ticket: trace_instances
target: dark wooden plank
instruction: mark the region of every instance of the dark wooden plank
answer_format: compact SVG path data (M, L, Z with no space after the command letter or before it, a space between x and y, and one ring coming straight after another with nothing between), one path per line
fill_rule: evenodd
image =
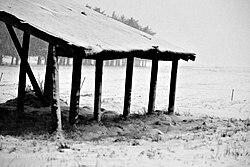
M152 60L151 75L150 90L149 95L148 110L148 114L152 114L153 113L155 109L155 105L156 91L157 82L158 66L158 61L159 60L156 59Z
M171 75L170 86L169 101L168 114L174 114L175 107L175 103L176 87L177 74L178 66L178 60L174 60L173 62L172 60L172 66Z
M52 88L52 75L51 68L52 68L51 66L53 50L53 46L50 42L48 48L48 49L46 69L45 75L44 90L45 106L49 106L51 102Z
M72 77L71 94L70 108L69 115L69 122L71 125L75 125L77 123L79 111L79 107L80 93L81 79L82 61L83 60L81 55L75 55L75 57L73 57L73 64Z
M101 122L101 104L102 88L102 82L103 66L103 60L101 59L97 59L96 62L96 66L95 83L95 88L94 105L94 119L99 122L100 120Z
M59 91L59 71L58 58L56 54L56 51L55 46L52 46L52 59L51 63L52 81L52 93L51 108L52 126L52 131L56 131L60 133L62 131L61 114L60 102Z
M44 97L42 92L38 84L34 75L30 66L28 62L26 60L25 64L27 67L27 73L31 83L36 94L38 98L42 101L44 100Z
M125 88L124 103L123 116L126 117L129 115L130 111L131 101L131 97L132 85L133 71L134 57L131 57L127 58L127 60L126 75Z
M29 49L30 35L26 33L24 33L23 36L23 41L22 54L21 52L22 58L20 64L19 79L18 90L17 107L17 112L19 113L24 111L24 99L25 95L26 79L26 64L23 62L27 62Z
M8 31L10 35L16 49L19 55L20 56L22 52L22 48L21 44L20 44L16 34L12 26L7 24L5 24Z
M36 94L40 100L43 100L43 96L40 88L37 82L30 66L26 58L25 60L24 58L23 63L26 68L26 71L28 75L35 92L36 92ZM14 30L11 25L6 24L6 26L8 30L14 44L15 48L16 48L20 58L22 59L23 58L22 54L23 56L23 50L21 46ZM26 32L23 34L27 34Z
M142 50L124 51L118 52L120 51L103 51L99 53L95 54L87 55L86 58L89 59L96 59L101 58L104 60L108 60L121 59L129 57L132 55L137 58L150 60L154 59L158 59L160 61L171 61L176 59L180 59L180 58L187 61L190 60L195 60L195 54L191 53L181 53L168 51L162 52L154 48L147 50ZM152 56L153 55L155 56Z
M66 46L61 45L57 45L56 49L58 57L59 56L64 57L68 57L72 58L76 56L74 55L81 55L84 59L86 56L85 51L82 47Z

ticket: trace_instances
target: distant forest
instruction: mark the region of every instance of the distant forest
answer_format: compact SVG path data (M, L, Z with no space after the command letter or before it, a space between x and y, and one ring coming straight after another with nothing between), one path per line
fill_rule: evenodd
M7 64L14 65L18 65L20 61L20 59L15 48L13 43L4 23L0 21L0 65L4 65L3 61L4 57L11 57L11 61ZM37 61L36 63L37 65L46 64L47 51L48 47L48 43L40 39L33 36L31 36L30 43L30 45L29 56L33 57L37 57ZM149 34L153 35L157 34L150 29L149 26L142 27L139 23L139 20L134 19L133 17L127 19L124 15L118 16L115 11L112 14L112 16L108 16L105 13L101 8L96 7L92 9L101 14L105 15L114 19L127 25L132 27ZM110 61L106 61L104 65L109 66L124 65L127 63L123 61L125 60L119 61L112 60ZM70 58L60 57L59 60L59 65L68 65L72 64L69 62L71 62ZM22 44L22 40L23 32L17 29L15 29L15 31L17 35L20 42ZM146 60L142 61L138 60L135 60L135 65L138 66L146 66ZM94 65L94 61L90 60L85 60L84 59L83 64L88 65ZM93 8L88 5L86 5L87 8L91 9Z
M156 33L152 31L152 29L148 26L143 27L139 24L139 20L132 18L134 17L127 18L126 16L122 15L121 16L117 15L115 11L113 11L112 16L108 16L109 17L113 18L114 19L127 25L137 29L151 35L155 35ZM105 14L105 10L101 10L101 8L95 7L93 10L97 12L106 16L108 15ZM93 8L88 5L86 5L86 7L91 9Z

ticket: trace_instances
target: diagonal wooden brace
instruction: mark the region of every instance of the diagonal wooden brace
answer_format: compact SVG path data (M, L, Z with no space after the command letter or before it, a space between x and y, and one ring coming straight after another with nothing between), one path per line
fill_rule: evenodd
M21 46L14 30L13 27L7 24L6 25L6 26L8 30L14 44L19 56L21 59L21 60L26 68L26 72L28 75L35 92L36 92L36 94L41 101L43 101L43 95L39 86L37 82L30 66L27 60L27 59L24 58L23 48Z

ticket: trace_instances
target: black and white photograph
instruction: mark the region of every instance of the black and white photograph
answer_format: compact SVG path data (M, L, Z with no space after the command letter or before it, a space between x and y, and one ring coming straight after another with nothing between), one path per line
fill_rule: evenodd
M0 0L0 167L7 167L170 167L250 167L250 161L250 0L244 0Z

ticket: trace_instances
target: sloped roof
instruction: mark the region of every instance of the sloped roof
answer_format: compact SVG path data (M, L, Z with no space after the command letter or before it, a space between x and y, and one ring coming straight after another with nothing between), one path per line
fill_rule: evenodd
M98 13L86 7L81 0L77 0L5 0L0 0L0 19L6 22L10 22L13 26L21 27L26 24L23 29L29 29L41 32L45 35L38 36L44 40L43 36L49 36L45 40L49 41L54 38L67 44L82 48L84 48L91 55L99 54L103 52L125 52L140 51L144 52L154 50L157 48L157 52L179 55L184 55L186 60L190 59L194 60L194 53L187 52L183 49L163 40L158 39L154 37L117 21L113 19Z

